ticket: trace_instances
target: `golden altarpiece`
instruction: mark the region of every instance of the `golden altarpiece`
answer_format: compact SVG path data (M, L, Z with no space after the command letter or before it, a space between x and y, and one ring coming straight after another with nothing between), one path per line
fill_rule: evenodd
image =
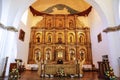
M28 63L30 64L34 64L36 60L42 63L43 63L49 67L46 68L47 67L43 67L46 69L44 69L43 73L49 74L53 74L56 73L56 70L51 68L54 68L56 65L56 68L61 67L65 67L64 68L66 72L67 73L71 73L69 74L76 73L82 73L81 71L77 70L76 64L80 62L81 64L83 60L85 62L82 64L88 64L92 65L92 57L91 48L90 33L90 29L79 22L78 17L77 15L63 15L57 14L59 15L44 15L42 20L36 24L36 26L31 28L31 36L30 41L29 54ZM62 66L60 64L58 63L62 63ZM70 70L71 72L68 71ZM53 65L50 65L51 64ZM75 69L72 69L73 68Z

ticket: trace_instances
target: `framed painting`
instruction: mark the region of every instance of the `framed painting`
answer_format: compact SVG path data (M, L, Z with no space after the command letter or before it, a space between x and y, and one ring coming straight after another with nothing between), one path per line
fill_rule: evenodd
M102 36L100 32L97 37L98 38L98 42L101 42L102 40Z
M19 34L19 39L22 41L24 41L25 33L21 28Z

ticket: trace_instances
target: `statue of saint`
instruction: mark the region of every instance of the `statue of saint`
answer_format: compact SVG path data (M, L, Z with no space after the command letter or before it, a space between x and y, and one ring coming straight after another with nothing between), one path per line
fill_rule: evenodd
M62 43L62 38L60 36L58 39L58 43Z
M70 43L74 42L72 40L72 36L70 36Z
M40 57L40 52L39 51L35 53L35 61L38 66L38 72L37 72L40 77L41 75L41 67L42 61Z
M40 41L40 36L39 36L37 37L36 37L38 44Z
M71 60L74 60L75 56L75 54L73 50L71 53Z
M80 74L83 75L83 69L82 71L83 68L82 67L85 61L85 53L82 51L80 51L80 56L78 64L79 63Z
M46 54L46 60L50 60L50 53L49 50Z
M48 42L51 43L51 36L48 36Z

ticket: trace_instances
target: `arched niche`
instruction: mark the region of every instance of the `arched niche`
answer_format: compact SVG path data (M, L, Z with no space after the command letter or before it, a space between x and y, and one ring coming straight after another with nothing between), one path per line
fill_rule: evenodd
M79 41L77 42L82 43L86 42L86 37L84 33L79 33L78 39Z
M34 56L33 57L35 58L32 58L36 61L35 62L37 61L38 63L41 59L41 54L42 56L41 51L39 48L35 48L37 49L34 49Z
M35 41L33 42L37 43L41 43L42 41L42 36L41 32L36 32L35 35L35 40L34 38Z
M48 43L52 43L53 41L53 33L51 32L47 32L45 38L45 42Z
M58 44L64 43L64 32L60 31L62 32L58 31L56 34L56 43L60 43Z
M47 47L45 50L44 59L47 61L51 61L52 59L52 48L51 47Z
M75 36L74 32L70 32L69 34L68 32L68 42L70 43L74 43L75 41Z
M70 48L69 51L69 60L72 61L76 60L76 50L74 48Z

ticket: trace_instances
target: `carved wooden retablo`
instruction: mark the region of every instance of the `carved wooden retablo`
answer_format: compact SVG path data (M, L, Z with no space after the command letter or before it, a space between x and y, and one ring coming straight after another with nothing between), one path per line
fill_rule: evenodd
M42 20L35 25L37 26L32 27L31 30L31 36L30 41L29 54L28 63L30 64L34 64L36 59L38 61L44 60L42 61L46 63L47 64L57 64L58 59L63 61L63 65L65 63L69 64L74 63L74 65L76 61L84 60L84 63L81 64L92 64L92 59L91 46L90 35L90 31L89 27L82 25L82 23L80 24L78 24L79 20L77 15L44 15Z

